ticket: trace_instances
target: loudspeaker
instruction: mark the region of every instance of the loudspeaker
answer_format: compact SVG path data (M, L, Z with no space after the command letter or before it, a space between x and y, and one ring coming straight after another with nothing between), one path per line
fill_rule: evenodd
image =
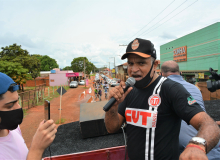
M100 136L108 134L108 133L105 126L104 120L105 116L105 112L103 110L103 106L109 101L99 101L101 102L85 103L80 104L80 120L79 120L82 137L85 138Z

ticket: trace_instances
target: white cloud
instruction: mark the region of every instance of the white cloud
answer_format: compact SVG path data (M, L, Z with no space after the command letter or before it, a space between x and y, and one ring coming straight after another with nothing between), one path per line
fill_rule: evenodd
M127 44L137 37L151 40L154 44L159 58L159 49L161 45L175 39L212 24L220 21L219 15L220 5L220 0L207 1L203 0L196 1L188 1L180 6L185 0L174 1L170 0L165 1L159 0L150 1L140 0L123 0L119 1L115 0L107 1L97 0L93 1L87 0L77 0L71 1L65 0L61 1L57 0L49 1L28 1L24 0L16 1L4 1L0 0L0 47L16 43L23 46L21 47L27 50L32 54L48 55L58 61L60 67L69 66L73 59L81 56L85 56L98 67L106 65L109 66L109 61L113 67L114 59L108 57L115 57L115 63L118 65L127 62L120 60L120 56L125 53L126 47L119 46L119 44ZM170 2L174 2L164 12L158 15ZM182 10L194 2L196 3L182 11Z

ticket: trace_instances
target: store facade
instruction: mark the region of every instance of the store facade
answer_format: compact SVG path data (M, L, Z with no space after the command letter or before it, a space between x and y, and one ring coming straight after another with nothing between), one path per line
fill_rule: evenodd
M209 68L212 68L220 74L220 22L211 25L189 34L160 46L160 60L162 65L164 61L173 60L177 62L179 66L183 76L188 82L192 83L206 81L209 77L210 73L209 72Z

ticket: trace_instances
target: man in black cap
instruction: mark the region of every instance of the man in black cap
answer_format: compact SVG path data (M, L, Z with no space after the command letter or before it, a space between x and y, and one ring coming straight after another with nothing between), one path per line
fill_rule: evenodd
M21 124L23 119L23 111L21 107L18 102L19 97L17 91L19 87L10 77L5 74L0 72L0 159L9 160L9 159L30 160L41 160L44 151L53 141L55 137L55 133L57 132L56 127L52 119L45 122L43 120L40 124L33 138L29 152L22 136L19 124Z
M128 142L127 144L129 160L175 160L179 159L183 160L196 159L207 159L206 153L210 151L217 143L220 137L220 131L216 123L204 112L196 101L186 90L182 85L164 77L158 76L156 70L158 63L156 59L156 51L153 44L148 40L137 38L129 44L124 55L123 54L122 59L128 58L128 75L135 78L136 82L133 87L130 87L124 94L123 89L127 85L123 82L110 91L109 98L113 97L117 100L115 103L105 115L105 124L109 133L113 133L117 131L125 121L128 124L126 129ZM196 137L189 142L189 144L179 158L179 151L178 147L179 143L178 139L180 129L181 119L182 119L193 126L199 131Z

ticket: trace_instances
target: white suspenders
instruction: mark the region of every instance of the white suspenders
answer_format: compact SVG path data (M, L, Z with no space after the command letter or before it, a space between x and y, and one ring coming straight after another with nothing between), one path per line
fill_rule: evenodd
M154 160L154 146L155 132L155 128L147 128L146 131L146 137L145 152L145 160L149 160L148 158L149 152L149 148L150 150L150 160ZM159 95L161 89L162 83L168 78L162 77L158 83L157 84L153 91L153 95L157 95L155 94ZM149 111L157 111L158 109L158 107L154 107L149 104ZM151 142L149 147L149 142L151 136ZM151 129L151 133L150 135L150 131Z

